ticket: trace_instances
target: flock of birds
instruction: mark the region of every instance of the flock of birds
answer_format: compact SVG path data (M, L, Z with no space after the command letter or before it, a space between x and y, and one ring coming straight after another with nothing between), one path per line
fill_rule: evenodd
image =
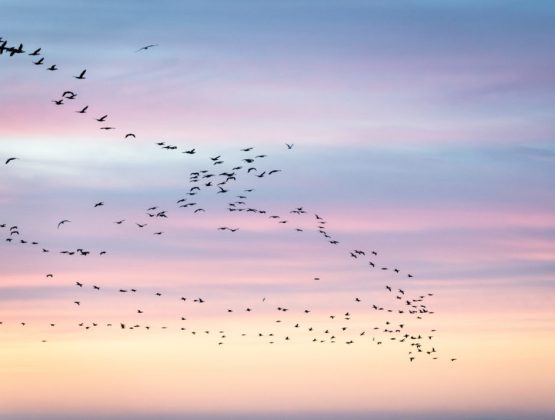
M315 343L330 343L343 342L349 346L359 340L371 339L378 346L390 340L408 345L408 358L411 362L420 355L426 355L435 360L439 358L433 340L436 329L429 330L424 333L412 331L405 319L400 321L395 317L406 317L409 321L420 320L433 314L427 302L434 294L429 293L412 296L403 289L385 283L383 290L394 302L387 306L355 296L344 312L326 315L330 324L324 327L313 327L313 307L291 308L286 305L271 307L271 298L262 297L260 301L270 313L278 312L280 317L274 321L286 330L257 332L255 336L265 340L270 344L293 340L294 332L302 331ZM195 197L202 192L210 192L226 198L226 211L257 215L269 221L286 227L293 225L293 230L300 233L305 231L298 222L300 218L312 220L311 228L332 246L338 247L341 243L329 230L327 221L319 213L309 212L302 206L292 208L287 216L273 213L269 209L253 207L249 202L250 196L256 189L240 187L243 179L254 180L274 176L283 170L264 165L267 155L255 152L253 146L237 149L244 156L238 161L227 162L222 155L210 156L205 168L189 172L189 191L175 198L176 211L188 211L192 214L201 214L207 211ZM35 247L41 253L62 254L69 257L104 256L109 252L103 249L91 250L83 246L73 249L54 249L38 240L25 237L19 225L0 221L0 228L6 244ZM365 265L368 269L392 273L393 279L401 276L411 279L413 274L402 272L399 268L380 265L377 250L345 249L345 257ZM160 222L169 217L170 210L154 205L144 210L145 220L116 219L112 222L116 225L131 224L144 231L154 226L150 234L160 236L165 232L159 228ZM26 54L33 57L32 65L48 66L39 48L27 53L21 43L17 46L8 46L8 41L0 38L0 55L16 56ZM360 308L389 315L386 320L363 329L351 328L348 322L353 320ZM118 287L74 282L76 292L89 289L95 293L115 292L121 295L140 294L140 287ZM161 328L166 330L169 326L155 326L146 321L138 323L112 322L103 325L124 330ZM228 331L193 330L179 326L179 330L197 334L215 335L218 346L224 345L232 333ZM157 148L181 153L190 156L197 154L196 148L185 148L162 141L153 143ZM209 299L198 296L190 297L178 295L168 297L176 301L202 305L210 305ZM59 99L51 100L57 107L73 101L79 94L70 90L64 90ZM221 308L223 314L240 313L253 313L260 311L260 307L249 306L242 308ZM95 119L99 124L99 129L107 131L116 130L115 126L107 125L109 115L101 113ZM216 226L218 231L236 234L240 230L240 226ZM71 222L71 218L62 218L57 224L57 230L64 231ZM79 322L78 326L86 330L102 326L97 322ZM88 296L82 294L71 303L77 309L87 302L82 300ZM77 81L87 80L87 70L83 69L73 76ZM99 201L90 205L97 212L107 205L106 201ZM302 314L303 318L290 320L285 316L286 312ZM13 166L20 157L10 156L5 161L5 165ZM126 129L123 139L136 139L138 135ZM89 110L89 104L74 111L85 115ZM146 317L144 308L136 307L136 315ZM159 45L151 44L134 51L145 51ZM59 70L55 63L45 68L50 71ZM165 293L158 291L151 297L160 299ZM286 150L292 150L294 145L286 142ZM188 319L180 313L178 319L184 321ZM54 273L47 273L46 278L54 278ZM21 320L20 324L23 328L28 323ZM57 323L52 321L48 326L56 327ZM238 335L245 338L248 334L243 332ZM226 169L216 170L225 163ZM320 281L320 277L313 277L313 281ZM450 356L449 361L457 360Z

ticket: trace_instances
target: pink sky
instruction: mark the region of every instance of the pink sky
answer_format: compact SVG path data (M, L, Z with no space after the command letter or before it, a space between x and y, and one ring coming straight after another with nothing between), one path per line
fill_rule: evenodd
M41 46L47 65L57 63L56 73L32 64L34 57L1 55L0 198L0 268L0 418L184 418L242 416L289 418L413 418L548 418L553 414L555 301L553 282L555 251L553 105L552 7L545 5L446 5L429 2L266 3L242 2L235 4L163 1L156 6L128 1L84 5L58 0L47 6L35 2L23 15L20 3L6 2L0 20L8 46L24 43L27 53ZM390 339L389 324L421 336L424 350L437 349L437 360L407 343ZM432 313L418 318L397 312L422 295ZM218 173L235 171L237 180L224 185L225 194L202 184L222 181ZM190 173L206 169L217 176L191 183ZM57 107L52 102L68 89L78 96ZM167 218L149 217L146 210L154 206L167 212ZM240 202L264 213L228 211ZM59 254L78 247L91 252L87 257ZM178 146L176 150L162 150L155 142ZM138 47L152 43L160 45L135 54ZM85 81L72 78L87 68ZM197 195L188 195L192 186L202 187ZM224 226L238 228L236 232L217 230ZM394 311L374 311L372 304ZM357 248L367 255L349 256ZM94 120L107 113L105 124ZM290 213L300 206L307 214ZM74 112L89 105L85 115Z

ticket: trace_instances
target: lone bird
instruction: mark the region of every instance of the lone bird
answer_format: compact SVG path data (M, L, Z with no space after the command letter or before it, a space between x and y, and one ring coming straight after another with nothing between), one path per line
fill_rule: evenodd
M5 161L5 164L11 163L10 162L15 160L19 158L13 157L11 157L9 158Z
M139 49L135 51L135 53L139 52L143 50L148 50L148 49L159 45L157 44L152 44L144 46Z
M57 226L58 230L60 226L66 223L71 222L71 221L66 219L61 221L60 221Z
M79 76L74 76L74 78L81 80L86 78L84 76L87 70L86 69L82 71Z

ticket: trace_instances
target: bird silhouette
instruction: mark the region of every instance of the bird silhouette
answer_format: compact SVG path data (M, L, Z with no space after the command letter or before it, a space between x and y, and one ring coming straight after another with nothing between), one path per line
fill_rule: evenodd
M147 50L153 47L155 47L159 45L157 44L152 44L144 46L139 49L135 51L135 53L139 52L143 50Z
M63 224L71 222L71 221L66 219L61 221L60 221L57 226L57 227L59 230L60 226L64 225Z

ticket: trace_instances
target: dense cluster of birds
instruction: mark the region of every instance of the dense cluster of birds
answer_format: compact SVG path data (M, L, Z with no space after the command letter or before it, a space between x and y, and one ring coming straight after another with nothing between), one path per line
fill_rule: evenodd
M418 320L433 314L427 303L433 294L429 293L411 296L404 289L385 284L382 289L394 302L388 307L354 295L350 304L366 310L392 314L385 322L360 330L350 327L348 322L353 319L355 310L347 308L343 313L328 314L329 327L319 328L312 326L314 309L309 307L292 309L285 305L271 307L271 298L262 297L260 301L272 314L276 310L280 316L274 323L287 326L285 331L261 331L254 335L272 344L281 341L292 341L295 331L305 331L314 343L330 343L343 342L348 345L354 344L356 340L371 339L377 346L387 341L394 341L408 344L408 357L411 362L420 354L427 355L438 360L438 354L432 340L436 331L432 329L424 333L411 331L406 321L398 321L393 315L403 316ZM226 161L222 155L210 156L206 168L189 172L189 191L175 199L175 209L165 209L157 204L144 209L144 220L117 219L112 222L117 225L132 224L138 229L147 230L152 227L150 234L160 236L164 234L157 222L168 218L173 210L181 212L187 210L192 214L201 214L207 211L194 197L202 191L211 191L226 198L226 211L257 215L285 227L290 226L297 232L305 231L298 222L300 217L312 219L311 229L319 233L324 241L333 246L339 246L340 242L330 231L327 221L319 214L299 206L291 209L288 215L276 214L267 209L254 207L248 201L255 188L239 188L242 179L261 179L279 174L283 170L265 166L266 154L254 152L255 146L237 148L243 157L238 161ZM74 249L54 249L33 238L28 238L18 225L0 221L0 230L7 244L36 247L38 252L63 254L69 257L105 256L109 251L102 249L92 250L82 246ZM380 264L377 250L343 249L345 257L365 265L367 269L391 272L394 280L397 275L412 279L413 275L398 268ZM26 54L33 58L32 65L45 66L48 71L59 71L57 64L46 63L40 48L25 52L23 44L9 46L7 40L0 38L0 55L16 56ZM87 295L77 293L88 288L96 293L139 294L143 292L137 287L117 287L75 282L77 298L72 302L75 308L81 308ZM152 144L161 150L173 151L189 156L197 154L197 149L158 141ZM197 334L215 335L218 345L223 345L231 333L227 331L193 330L183 326L179 330ZM149 330L156 327L146 321L130 325L124 322L107 323L103 326L130 330L143 328ZM183 303L211 305L205 297L176 295L167 297ZM57 106L62 106L76 98L79 94L71 90L64 90L59 98L51 100ZM108 121L108 114L100 113L95 119L99 124L99 129L106 131L117 130ZM261 309L252 306L241 308L221 308L222 313L255 313ZM215 226L218 231L236 234L240 231L240 226ZM81 322L77 325L86 330L102 326L99 322ZM56 227L63 232L72 221L67 218L61 218ZM72 75L77 80L86 80L88 75L86 68ZM109 204L104 201L89 204L96 212ZM305 318L290 320L285 316L285 312L298 313ZM125 130L124 139L129 140L138 138L132 130ZM12 165L22 157L10 156L5 159L5 165ZM89 113L89 104L74 110L79 114ZM159 45L151 44L134 51L145 51ZM137 306L136 314L146 317L145 310ZM158 291L153 294L153 298L159 298L168 294ZM286 150L293 150L294 144L285 143ZM225 170L215 170L221 165L227 165ZM54 273L47 273L46 278L54 278ZM180 321L186 321L186 316L179 315ZM54 327L59 323L51 322L49 327ZM313 281L320 281L320 277L313 277ZM23 321L19 323L23 327L28 324ZM157 328L169 329L163 325ZM248 336L244 331L240 336Z

